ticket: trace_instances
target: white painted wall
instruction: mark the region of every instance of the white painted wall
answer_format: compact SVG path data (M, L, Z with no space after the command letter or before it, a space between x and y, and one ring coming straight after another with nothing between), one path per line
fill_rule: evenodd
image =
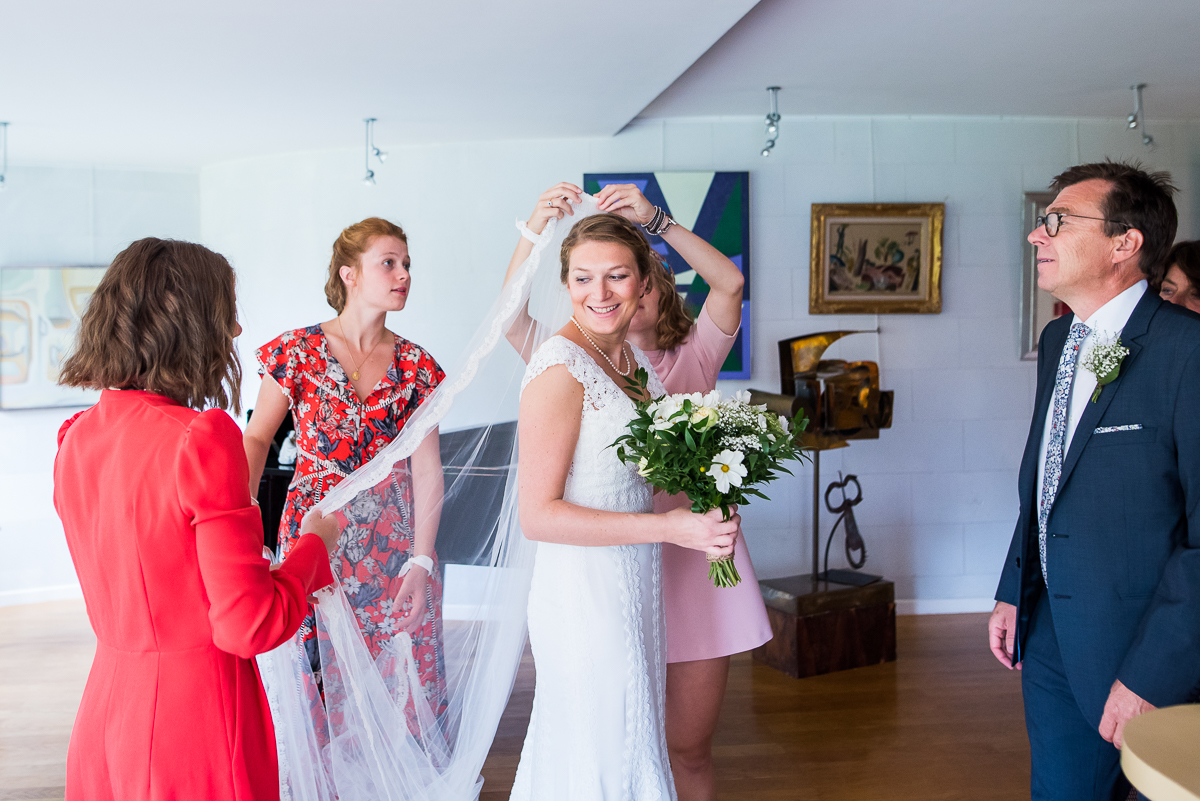
M253 368L253 349L285 330L330 318L322 290L330 246L342 226L376 214L401 223L410 234L414 289L408 308L389 322L397 332L425 346L450 370L497 290L516 236L512 220L527 217L537 194L558 180L578 181L584 172L642 170L751 170L754 378L727 387L777 388L776 340L799 334L837 328L880 328L881 334L850 337L830 349L831 357L878 359L885 387L896 391L896 420L877 442L858 442L821 458L825 480L841 470L859 475L866 499L856 510L869 550L868 570L895 580L902 611L965 611L988 608L1016 514L1016 473L1032 409L1034 366L1017 358L1022 191L1044 190L1051 176L1072 164L1106 157L1135 157L1174 174L1181 187L1182 238L1199 234L1200 124L1155 124L1156 149L1148 153L1121 121L952 118L785 118L775 155L762 160L763 127L759 119L642 121L615 138L542 141L499 141L392 149L374 188L361 185L362 151L326 151L224 163L201 169L196 213L195 178L180 177L172 211L146 207L136 233L195 237L229 257L239 275L245 401L252 406L259 384ZM947 202L943 314L923 316L808 316L809 204L836 201ZM803 472L772 487L773 501L745 509L747 536L761 577L808 571L811 473ZM59 544L54 560L43 558L48 546L14 547L16 522L0 517L0 548L17 556L0 566L0 592L68 582L70 567ZM5 472L34 473L8 456L11 441L43 472L41 526L53 524L48 485L54 431L65 414L51 413L32 435L19 434L18 416L0 415ZM109 257L125 239L79 223L55 230L47 248L109 247ZM76 208L81 221L101 202L78 200L82 188L61 177L63 189L43 191L45 209ZM0 506L36 494L5 475ZM11 237L8 206L0 205L0 249ZM37 233L28 233L20 257L37 251ZM32 524L21 524L19 539L29 540Z
M962 611L988 608L1017 511L1016 474L1032 408L1034 364L1019 361L1018 314L1022 192L1045 189L1051 177L1071 164L1106 157L1135 157L1174 173L1181 186L1182 237L1198 232L1195 164L1200 164L1200 125L1155 124L1156 149L1148 153L1121 121L949 118L785 118L775 155L762 159L763 127L759 119L643 121L612 139L469 143L393 150L387 164L375 166L378 186L361 185L362 151L319 152L213 165L200 171L203 242L229 256L238 270L244 315L243 356L249 368L254 348L286 329L330 318L321 289L330 246L341 227L372 214L399 221L410 234L414 288L408 308L389 323L451 367L496 292L516 235L511 222L527 216L538 193L558 180L579 181L585 171L751 169L754 377L742 385L777 388L776 340L822 329L880 327L881 335L850 337L829 351L833 357L879 359L884 387L896 390L896 420L877 442L857 442L821 459L826 480L841 470L859 475L866 499L856 510L869 550L868 570L896 580L902 611ZM943 313L935 316L808 316L809 204L835 201L944 201L947 205ZM771 501L744 510L746 534L761 576L777 576L809 570L810 471L774 485ZM246 400L252 403L259 381L247 369Z
M0 266L66 263L107 263L133 240L149 235L194 240L199 237L199 182L196 174L162 173L107 169L38 167L11 167L0 200ZM58 408L39 410L0 411L0 554L0 605L78 597L79 589L59 521L52 505L52 472L58 428L79 409Z

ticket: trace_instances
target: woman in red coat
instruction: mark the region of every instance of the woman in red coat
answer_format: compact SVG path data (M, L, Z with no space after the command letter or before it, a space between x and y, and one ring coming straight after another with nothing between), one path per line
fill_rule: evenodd
M304 534L277 571L262 557L262 519L248 491L248 470L240 430L222 407L236 408L240 371L233 341L241 329L236 320L233 271L224 257L195 244L144 238L118 255L89 302L73 353L63 367L61 383L104 389L98 404L68 420L60 430L53 494L99 644L69 744L66 799L278 799L279 789L273 726L254 657L294 636L306 612L306 596L332 581L327 554L338 536L335 520L315 513L304 520Z

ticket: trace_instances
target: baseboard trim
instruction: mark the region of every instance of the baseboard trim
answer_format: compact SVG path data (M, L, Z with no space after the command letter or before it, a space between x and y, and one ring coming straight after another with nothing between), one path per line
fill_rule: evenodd
M909 599L896 601L896 614L901 615L952 614L990 612L996 602L990 598L959 598L955 599ZM64 584L45 587L0 591L0 606L7 606L83 598L79 584ZM468 603L446 604L443 612L444 618L450 620L474 620L480 617L479 610L476 605Z
M990 612L996 603L992 598L959 598L955 599L924 599L896 600L896 614L901 615L952 614Z
M52 601L83 598L79 583L42 587L0 591L0 607L7 606L38 603Z

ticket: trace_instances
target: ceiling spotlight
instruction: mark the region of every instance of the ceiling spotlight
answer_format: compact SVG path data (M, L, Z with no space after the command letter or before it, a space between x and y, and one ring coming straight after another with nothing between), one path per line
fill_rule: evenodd
M767 88L770 98L769 110L765 118L767 138L765 145L761 152L761 156L768 157L775 146L779 133L779 124L781 119L778 109L778 93L781 87L773 86Z
M1148 147L1152 146L1154 142L1153 138L1146 132L1143 104L1142 90L1146 87L1146 83L1136 83L1129 88L1133 90L1135 97L1135 105L1133 113L1127 116L1127 125L1129 129L1136 129L1140 121L1142 128L1142 140L1144 145Z
M0 191L6 187L6 177L8 165L7 144L7 134L8 122L0 122L0 149L2 149L2 161L0 161Z
M363 183L366 185L376 185L375 174L370 167L370 159L371 155L375 155L381 163L385 160L387 154L379 150L373 143L373 126L377 118L365 118L364 160L365 172Z

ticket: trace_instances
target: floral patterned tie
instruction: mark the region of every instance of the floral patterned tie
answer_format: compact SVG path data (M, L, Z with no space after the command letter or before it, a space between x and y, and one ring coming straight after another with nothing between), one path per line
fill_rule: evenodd
M1063 460L1063 448L1072 386L1080 345L1090 332L1089 328L1081 323L1074 323L1071 328L1062 352L1057 372L1052 401L1050 436L1047 445L1038 517L1040 561L1043 577L1048 587L1046 553L1047 529L1048 517L1055 499L1059 484Z

